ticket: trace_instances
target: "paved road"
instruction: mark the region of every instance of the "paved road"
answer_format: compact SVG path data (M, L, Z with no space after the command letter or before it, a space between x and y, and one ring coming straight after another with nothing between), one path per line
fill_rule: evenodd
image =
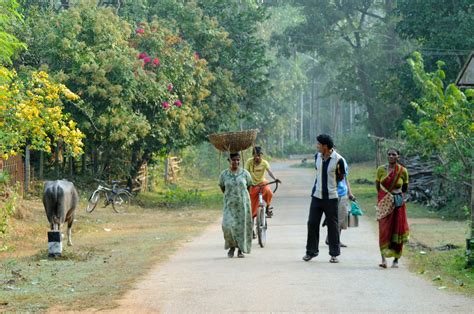
M382 269L378 267L379 258L375 225L366 219L362 219L358 228L352 228L343 233L342 240L349 248L343 248L339 264L330 264L327 246L322 244L319 256L308 263L302 261L305 250L307 212L310 200L308 196L314 175L311 170L290 168L286 163L273 164L273 170L284 182L274 200L275 216L270 221L267 246L262 250L255 241L250 255L243 259L227 258L219 221L203 234L184 246L165 263L157 266L120 301L121 307L113 311L133 312L350 312L474 312L474 299L439 290L429 282L409 272L403 264L403 258L399 269Z

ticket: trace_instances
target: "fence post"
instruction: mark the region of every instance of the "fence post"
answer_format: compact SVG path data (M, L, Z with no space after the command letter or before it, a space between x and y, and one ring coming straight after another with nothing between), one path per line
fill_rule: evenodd
M164 174L164 180L166 184L168 182L169 172L169 158L168 155L165 159Z

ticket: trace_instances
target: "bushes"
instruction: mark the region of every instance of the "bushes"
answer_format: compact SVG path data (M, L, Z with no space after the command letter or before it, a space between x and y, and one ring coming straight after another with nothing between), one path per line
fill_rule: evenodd
M302 144L299 142L289 142L285 147L284 152L285 150L286 155L297 154L314 154L315 152L315 148L314 144L309 145L307 144Z
M13 188L9 185L9 179L8 175L4 172L0 172L0 251L7 249L6 243L9 227L9 223L10 219L14 213L18 205L19 201L18 185Z
M349 134L341 136L335 139L336 147L337 151L350 163L369 161L375 160L375 145L372 140L370 140L365 132L359 132L357 133Z
M199 178L215 178L216 182L221 171L229 166L224 153L220 157L218 152L209 142L205 142L196 146L190 146L182 150L181 154L183 163L181 164L182 170L181 176L185 175L193 179L199 180Z

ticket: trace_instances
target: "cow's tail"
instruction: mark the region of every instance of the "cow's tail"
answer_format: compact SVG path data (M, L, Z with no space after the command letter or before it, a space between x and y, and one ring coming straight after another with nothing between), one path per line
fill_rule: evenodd
M54 204L52 208L51 209L51 223L54 231L55 230L59 230L60 226L60 211L62 204L60 204L61 197L62 191L58 184L54 184L51 188L52 190L49 196L53 199L52 200L51 204Z

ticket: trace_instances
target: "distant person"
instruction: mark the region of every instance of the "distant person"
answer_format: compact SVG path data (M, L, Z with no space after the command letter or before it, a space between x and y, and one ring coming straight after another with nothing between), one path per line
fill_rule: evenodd
M250 175L247 171L240 167L240 153L231 153L228 159L230 163L230 167L222 171L219 180L219 185L224 195L224 202L222 227L225 243L225 249L228 249L228 257L233 258L236 247L238 250L237 257L241 258L245 257L243 253L250 253L252 242L252 224L250 199L248 190L252 183L252 179Z
M344 162L345 174L344 179L338 182L337 190L338 192L338 230L341 237L342 230L346 230L348 227L348 215L351 208L351 201L355 201L355 197L353 195L351 191L350 184L348 178L348 167L347 163L344 158L342 158ZM347 247L347 246L340 241L340 247ZM328 225L326 220L323 222L323 226ZM327 236L325 243L329 244Z
M307 236L306 253L302 260L308 261L319 255L319 245L320 225L323 212L327 220L330 263L339 263L338 257L340 254L340 244L338 222L338 183L344 179L346 174L344 159L333 149L334 145L333 139L328 134L321 134L317 136L317 146L318 152L315 156L315 161L316 177L311 196L312 196L307 226Z
M394 257L392 268L397 268L399 260L402 254L403 244L407 242L409 237L409 226L408 226L404 196L408 189L408 170L399 163L400 152L396 149L392 148L387 151L388 160L388 164L378 167L376 175L376 187L378 194L378 210L379 234L379 243L382 260L380 267L387 268L387 263L386 258ZM386 207L381 204L388 193L393 194L393 202L391 199L391 205L390 209L382 212L381 208Z
M247 160L245 168L250 174L252 178L252 185L253 185L250 189L250 195L252 207L252 217L255 218L257 214L257 209L259 204L259 200L258 193L259 195L260 186L264 185L268 182L265 177L265 172L267 172L274 181L282 182L275 177L270 168L270 164L267 160L263 159L263 152L260 146L256 146L253 151L253 157ZM269 185L267 185L262 188L262 197L266 204L266 214L268 218L272 218L273 214L271 203L273 197L273 193Z

